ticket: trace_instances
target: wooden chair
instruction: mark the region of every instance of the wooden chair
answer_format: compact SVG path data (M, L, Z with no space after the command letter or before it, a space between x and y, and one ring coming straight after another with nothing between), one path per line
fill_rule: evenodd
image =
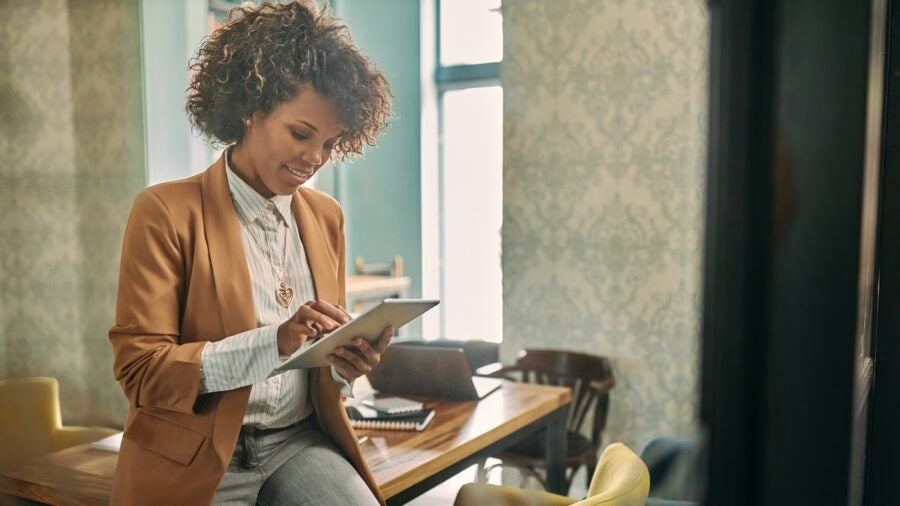
M376 262L366 263L362 256L355 257L355 273L359 275L377 275L393 277L403 277L403 257L398 255L391 262Z
M502 506L643 506L647 500L650 483L650 478L647 467L637 455L621 443L613 443L605 449L590 481L586 498L581 500L542 491L517 489L518 488L477 483L472 483L462 486L455 499L454 506L479 506L483 505Z
M384 262L366 262L362 256L356 256L354 264L354 274L347 277L347 294L348 308L352 315L357 315L376 305L386 298L406 298L411 281L409 277L404 276L404 266L402 256L397 255L392 261Z
M609 361L604 357L568 351L543 349L527 349L520 353L516 365L495 367L487 366L478 370L478 374L518 381L569 387L572 391L572 402L567 423L566 486L568 490L573 476L582 465L587 466L588 483L597 462L597 454L602 442L602 433L606 426L609 404L609 392L616 384ZM544 476L538 471L545 469L545 439L541 433L504 450L497 457L503 462L488 467L482 474L482 478L499 466L511 465L534 477L546 490L547 486ZM590 437L581 433L590 412L591 416Z
M13 469L27 459L61 450L69 447L94 441L119 432L111 428L63 426L61 420L57 379L48 377L34 377L0 381L0 446L3 450L0 454L0 469Z

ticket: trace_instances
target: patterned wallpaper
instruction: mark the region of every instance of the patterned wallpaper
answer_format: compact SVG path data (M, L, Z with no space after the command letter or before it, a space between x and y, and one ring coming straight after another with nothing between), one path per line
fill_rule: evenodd
M123 0L39 0L27 2L0 2L0 217L0 377L53 376L60 381L64 421L68 423L120 426L127 404L112 374L112 354L106 335L113 316L121 236L133 196L144 186L144 179L138 2Z
M638 451L652 435L695 436L698 402L699 318L707 107L708 20L704 0L505 0L503 4L505 48L502 76L504 87L504 221L502 233L504 286L504 340L501 352L507 362L523 347L565 348L611 357L618 383L611 397L610 418L604 442L621 441Z
M504 273L504 359L526 346L563 347L611 356L617 375L606 441L621 440L637 449L652 434L691 435L696 418L699 290L706 119L707 20L703 0L505 0L504 5L505 56L502 73L505 88L503 269ZM0 277L0 377L50 375L60 379L65 421L119 426L127 406L111 374L111 353L105 335L112 319L121 235L132 197L144 186L140 80L138 3L125 0L37 0L29 2L0 2Z

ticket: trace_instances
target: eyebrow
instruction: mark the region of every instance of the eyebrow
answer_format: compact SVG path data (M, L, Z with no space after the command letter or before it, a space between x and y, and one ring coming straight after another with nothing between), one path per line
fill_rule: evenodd
M314 125L304 120L294 120L298 123L304 125L312 130L317 133L319 132L318 128ZM343 128L339 133L332 137L333 138L341 137L344 133L344 132Z
M306 121L302 120L297 120L297 122L307 126L309 128L315 132L319 132L316 126Z

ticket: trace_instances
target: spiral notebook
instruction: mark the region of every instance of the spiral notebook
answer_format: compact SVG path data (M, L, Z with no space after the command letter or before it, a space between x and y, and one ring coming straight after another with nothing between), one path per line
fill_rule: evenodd
M398 414L385 414L364 405L346 406L346 408L352 427L362 429L422 431L427 427L434 417L434 409L424 408L420 411Z
M400 397L390 396L362 400L363 404L376 410L383 414L395 415L396 414L415 413L423 411L424 407L423 403Z

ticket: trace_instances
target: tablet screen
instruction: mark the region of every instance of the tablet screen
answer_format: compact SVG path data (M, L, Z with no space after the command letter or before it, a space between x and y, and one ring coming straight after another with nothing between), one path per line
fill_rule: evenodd
M386 327L391 325L398 329L438 305L439 300L407 299L385 299L383 302L320 339L308 347L301 348L273 371L270 376L289 370L305 368L321 367L329 365L327 356L339 347L350 344L353 339L361 337L372 343L379 338Z

